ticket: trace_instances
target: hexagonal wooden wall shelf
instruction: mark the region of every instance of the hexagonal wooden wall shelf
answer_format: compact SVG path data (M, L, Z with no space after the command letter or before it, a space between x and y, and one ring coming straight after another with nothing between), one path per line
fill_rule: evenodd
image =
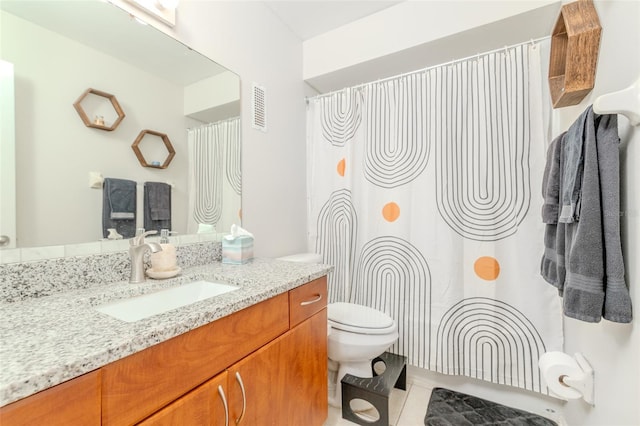
M109 131L116 129L120 123L126 116L115 96L106 92L90 88L83 93L73 105L84 123L88 127ZM109 101L117 116L111 125L106 125L104 119L104 118L98 116L93 120L90 119L82 104L87 98L92 95L102 97Z
M149 167L153 168L166 169L175 155L175 151L167 135L156 131L145 129L147 130L142 130L132 145L132 148L136 155L140 163L144 167ZM149 163L145 158L140 148L140 144L147 135L155 136L161 139L167 151L167 156L162 164L153 162Z
M553 107L558 108L577 104L594 88L599 49L601 28L597 13L591 0L581 0L562 6L560 14L552 33L549 73L549 85Z

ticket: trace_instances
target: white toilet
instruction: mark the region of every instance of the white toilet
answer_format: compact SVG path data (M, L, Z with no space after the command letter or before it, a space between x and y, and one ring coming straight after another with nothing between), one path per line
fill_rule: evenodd
M391 317L380 311L361 305L340 302L328 304L327 311L328 321L329 404L337 407L341 407L341 387L340 382L346 373L360 377L372 377L371 361L386 351L398 338L398 331L396 323ZM313 253L305 253L283 257L279 260L310 263L322 263L321 255Z

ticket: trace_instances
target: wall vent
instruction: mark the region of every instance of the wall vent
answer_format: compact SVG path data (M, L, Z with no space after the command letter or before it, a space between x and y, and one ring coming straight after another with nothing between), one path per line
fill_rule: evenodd
M252 110L253 114L252 121L252 127L258 130L265 132L267 131L266 102L266 89L254 83L252 85Z

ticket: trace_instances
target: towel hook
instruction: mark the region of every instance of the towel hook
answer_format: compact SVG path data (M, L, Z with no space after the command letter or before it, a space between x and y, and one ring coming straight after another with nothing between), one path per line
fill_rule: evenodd
M593 103L593 111L598 114L622 114L627 118L632 126L636 126L640 125L640 75L632 85L622 90L599 96Z

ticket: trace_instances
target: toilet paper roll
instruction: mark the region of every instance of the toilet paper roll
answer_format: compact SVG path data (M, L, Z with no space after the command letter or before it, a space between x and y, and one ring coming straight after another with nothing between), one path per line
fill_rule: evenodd
M566 400L582 398L582 394L577 390L563 383L563 377L566 376L576 379L584 376L584 372L574 358L567 354L562 352L546 352L539 360L539 368L544 379L550 391L558 397Z

